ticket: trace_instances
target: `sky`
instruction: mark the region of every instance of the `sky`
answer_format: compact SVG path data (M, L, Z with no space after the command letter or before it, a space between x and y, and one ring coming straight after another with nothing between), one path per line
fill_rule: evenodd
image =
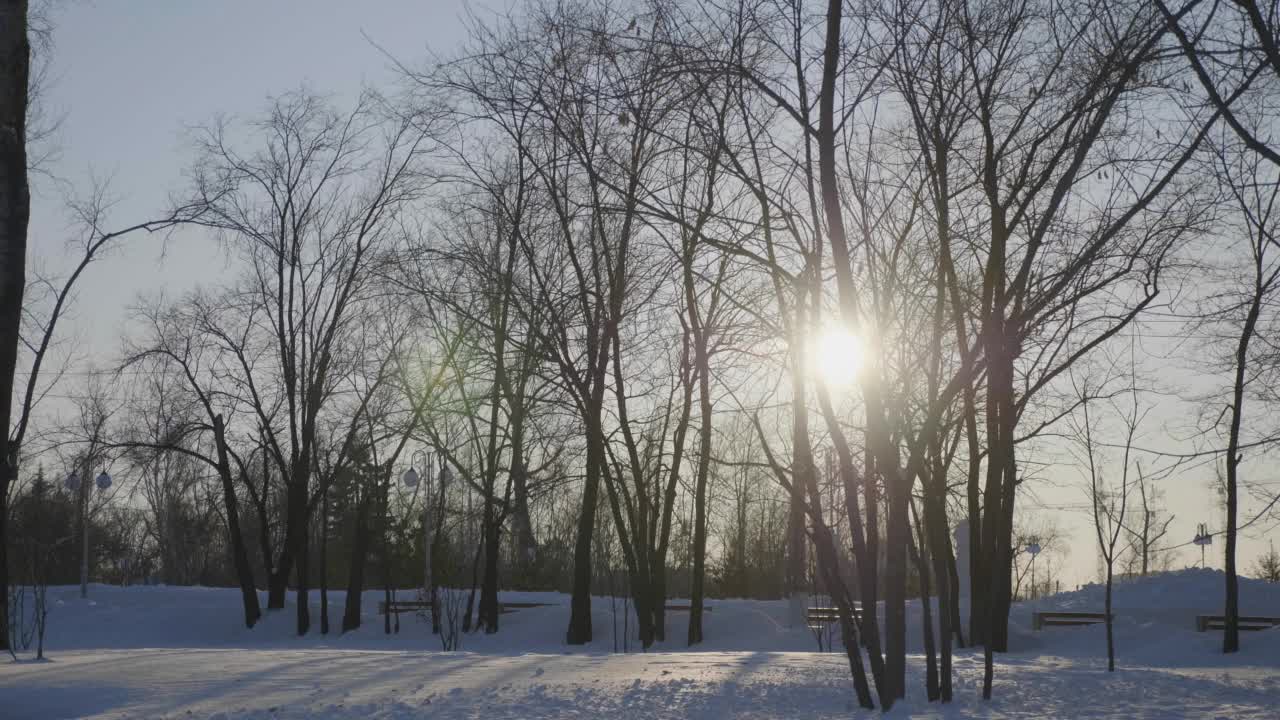
M355 95L365 83L384 87L396 77L386 53L412 65L425 62L431 53L448 56L463 38L465 13L483 14L505 6L503 0L485 5L458 0L218 0L140 0L118 1L56 0L48 108L62 122L53 141L59 152L48 169L60 182L40 181L34 191L30 237L34 264L57 269L70 228L64 197L69 193L83 195L95 181L105 181L115 202L107 226L119 227L162 215L169 197L184 187L182 172L190 159L185 138L189 127L209 122L216 116L251 117L265 107L269 96L303 86L341 99ZM94 265L81 285L65 336L79 368L109 365L117 356L130 305L143 295L176 294L216 279L227 268L216 244L204 234L187 232L168 237L136 236L106 261ZM1065 466L1046 468L1034 494L1018 501L1044 519L1055 514L1069 537L1070 552L1062 569L1063 588L1094 579L1097 558L1079 473ZM1200 521L1219 528L1222 515L1208 486L1212 470L1201 468L1170 480L1164 486L1170 509L1176 516L1171 534L1176 543L1188 542ZM1169 445L1160 428L1191 411L1176 403L1162 410L1146 432L1151 444ZM1240 566L1247 570L1266 540L1245 537L1242 542ZM1197 549L1187 547L1176 559L1175 568L1200 560ZM1220 543L1209 554L1209 565L1221 566ZM1240 516L1249 519L1254 504L1245 502Z
M338 0L251 1L142 0L116 1L56 0L48 111L62 120L54 141L59 154L51 169L64 183L41 182L32 201L31 243L35 257L52 262L61 255L70 227L64 198L67 183L81 196L97 181L106 181L115 203L108 226L125 226L163 214L169 195L183 189L182 171L190 160L186 140L189 127L207 123L218 115L251 117L267 106L267 97L302 86L340 98L353 96L365 83L384 86L394 77L386 53L410 63L424 62L430 51L447 54L460 39L465 0L379 0L367 3ZM223 265L215 244L193 233L168 239L134 236L125 250L93 270L80 289L78 328L95 356L112 352L125 309L139 293L192 286Z

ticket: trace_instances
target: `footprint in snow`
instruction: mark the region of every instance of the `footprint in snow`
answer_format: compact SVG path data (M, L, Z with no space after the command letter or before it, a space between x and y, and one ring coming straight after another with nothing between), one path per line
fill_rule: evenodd
M541 676L545 673L545 671L543 667L538 667L534 672L534 676L536 677Z

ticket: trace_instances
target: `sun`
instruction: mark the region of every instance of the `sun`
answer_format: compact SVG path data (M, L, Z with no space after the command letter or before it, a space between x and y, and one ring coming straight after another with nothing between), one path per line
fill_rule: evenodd
M835 328L828 328L816 337L812 350L812 360L815 373L822 382L832 387L848 387L853 385L864 362L864 345L856 335L846 330Z

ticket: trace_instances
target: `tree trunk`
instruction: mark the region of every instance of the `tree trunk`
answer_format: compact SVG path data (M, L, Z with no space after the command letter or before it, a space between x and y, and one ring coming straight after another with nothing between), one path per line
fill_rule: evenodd
M512 521L516 544L517 568L519 577L526 579L537 558L537 543L529 516L528 503L527 473L524 463L522 433L518 435L513 431L512 446L512 466L510 471L513 488L514 502Z
M1105 614L1106 636L1108 663L1108 671L1112 673L1115 669L1115 658L1113 628L1112 611L1113 565L1113 560L1109 557L1107 563L1106 587L1105 592ZM1114 553L1114 546L1110 552Z
M579 645L589 643L592 639L591 600L590 596L592 575L591 560L591 550L601 469L601 464L604 460L602 442L598 424L599 416L595 415L586 428L587 442L586 473L576 535L574 558L574 573L571 604L571 615L566 638L567 645ZM602 394L603 386L592 394ZM598 409L599 404L595 403L591 410Z
M908 550L920 580L920 599L922 611L922 620L923 640L926 656L926 694L930 702L940 698L937 655L933 627L928 561L923 543L918 545L908 533Z
M219 474L223 488L224 501L234 564L241 590L246 627L251 628L255 625L261 614L259 603L248 559L248 555L239 525L238 506L227 450L224 422L221 415L215 415L213 422Z
M328 500L328 489L327 484L322 494L322 510L320 526L320 556L319 560L321 611L321 633L326 636L329 632L328 591L327 580L327 546L329 519Z
M706 518L706 474L701 466L695 488L695 508L691 588L691 606L687 641L690 646L700 643L703 639L702 621L703 617L705 561L707 539Z
M667 566L664 557L654 557L651 569L651 586L652 604L651 609L654 637L657 642L665 642L665 615L667 594L666 581Z
M296 630L299 637L308 633L310 625L309 592L309 535L306 484L299 488L296 480L291 479L287 500L288 510L288 528L287 533L293 547L296 585L295 592L296 614Z
M280 562L273 571L268 581L268 609L284 609L289 577L293 569L292 554L286 551L281 554Z
M370 537L369 519L370 501L366 494L362 494L357 504L355 529L351 554L342 626L342 633L359 628L361 624L362 596L364 584L364 575Z
M1257 260L1256 276L1254 293L1237 346L1233 396L1226 462L1226 515L1224 567L1225 587L1223 653L1231 653L1239 651L1239 628L1238 583L1236 563L1238 489L1238 470L1241 459L1239 448L1243 412L1244 392L1247 379L1248 349L1257 324L1263 297L1261 260Z
M487 635L498 632L500 609L498 599L498 570L501 530L497 518L492 497L486 498L484 516L484 570L482 579L479 609L479 623Z
M906 580L908 560L908 544L910 540L910 527L907 504L909 499L904 487L891 485L888 494L889 498L887 522L885 615L885 653L886 677L892 692L901 699L905 694L906 616L905 612Z
M940 672L940 697L943 702L950 702L952 698L952 642L953 626L959 620L954 605L955 596L951 577L955 567L943 555L951 548L947 542L947 529L945 523L945 506L939 511L930 513L926 509L926 532L931 538L930 542L934 549L932 556L935 577L938 586L937 595L939 599L939 635L941 643Z
M26 276L25 269L30 200L27 172L26 133L30 55L27 25L28 8L26 0L9 0L0 5L0 318L0 649L8 649L9 631L7 529L9 489L16 479L19 447L10 447L12 405Z
M862 661L856 622L854 620L848 591L839 575L838 556L829 530L821 518L821 502L811 461L799 474L807 477L814 512L812 518L814 525L813 535L820 574L839 611L842 639L855 687L855 693L861 707L868 709L875 708L873 702ZM894 702L893 696L885 694L879 686L882 710L888 710Z
M462 625L462 632L470 632L473 626L473 615L475 608L476 591L479 583L479 564L483 555L483 541L481 545L476 547L476 551L473 557L471 580L471 584Z

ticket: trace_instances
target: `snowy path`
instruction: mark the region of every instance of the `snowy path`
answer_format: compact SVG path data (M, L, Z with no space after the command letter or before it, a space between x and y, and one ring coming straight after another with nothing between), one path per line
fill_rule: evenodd
M381 720L407 718L695 718L854 717L850 680L841 655L809 653L682 652L641 655L487 655L406 651L161 649L150 650L62 652L55 662L0 665L0 715L8 720L71 718L300 718ZM958 657L956 702L946 709L912 698L889 717L1094 718L1275 718L1280 697L1280 678L1272 667L1192 668L1165 669L1130 667L1113 675L1101 671L1097 660L1011 658L1000 663L995 701L985 705L978 697L981 667L979 656ZM923 674L916 657L909 672Z

